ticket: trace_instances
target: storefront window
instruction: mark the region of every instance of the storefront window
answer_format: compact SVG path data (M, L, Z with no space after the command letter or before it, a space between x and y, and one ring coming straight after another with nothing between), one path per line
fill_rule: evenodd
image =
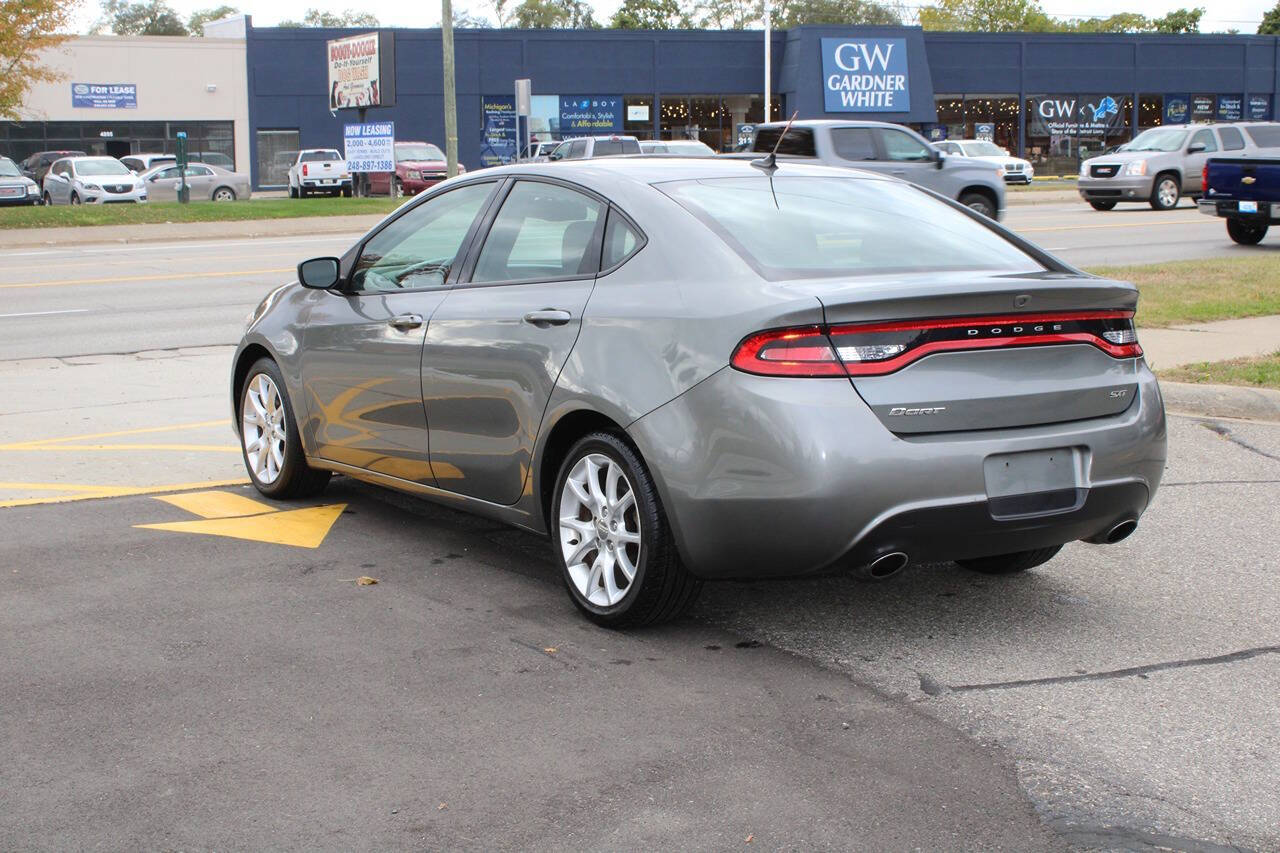
M298 129L281 129L279 130L258 130L256 134L257 144L257 165L258 185L263 186L285 186L288 182L288 171L300 147L300 135Z
M1025 157L1033 163L1038 174L1075 175L1081 161L1111 149L1132 138L1133 97L1102 94L1067 94L1028 97L1025 107Z
M176 149L175 133L179 130L188 131L188 152L215 151L219 153L217 164L235 163L233 121L141 122L100 120L80 122L65 121L45 122L0 123L0 128L10 141L4 147L6 155L20 160L40 150L82 150L89 154L121 157L138 153L173 153Z
M1161 126L1164 122L1164 114L1165 104L1163 95L1144 94L1139 96L1138 133L1153 127Z
M966 95L964 99L965 130L963 139L986 139L1012 152L1017 150L1018 142L1018 99L1016 95Z
M937 125L941 127L943 131L937 138L941 139L963 139L965 130L964 107L964 100L962 95L940 95L935 99L937 114ZM927 138L933 135L926 132Z
M623 98L624 106L624 130L626 134L635 136L640 139L652 139L654 122L653 109L653 98L649 96L631 96Z

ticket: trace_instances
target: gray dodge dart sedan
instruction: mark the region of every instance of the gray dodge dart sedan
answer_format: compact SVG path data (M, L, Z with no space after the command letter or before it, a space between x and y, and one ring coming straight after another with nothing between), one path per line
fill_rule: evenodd
M1045 563L1067 542L1115 543L1131 533L1157 490L1166 458L1166 427L1161 395L1134 333L1135 288L1071 268L976 213L915 185L869 173L783 162L645 157L502 167L444 182L391 214L342 256L300 263L297 281L273 290L251 315L232 370L233 408L248 470L259 491L276 499L316 494L335 472L427 497L549 536L571 599L592 621L614 627L671 619L689 606L704 579L790 576L845 569L876 578L894 574L910 561L953 560L969 570L1005 575Z

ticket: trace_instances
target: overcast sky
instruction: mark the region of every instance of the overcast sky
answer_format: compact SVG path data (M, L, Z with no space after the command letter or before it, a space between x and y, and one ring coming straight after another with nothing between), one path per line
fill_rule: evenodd
M1041 0L1044 10L1053 17L1107 16L1119 11L1137 12L1150 16L1159 16L1174 8L1199 5L1208 9L1201 28L1205 32L1237 29L1243 33L1253 33L1266 10L1272 6L1275 0L1196 0L1166 2L1159 0L1128 0L1119 4L1112 0ZM270 26L283 19L301 19L308 7L338 12L345 8L369 9L368 5L353 0L334 2L323 0L272 0L268 3L244 2L241 10L252 15L255 25ZM382 0L373 7L380 21L386 26L420 27L437 26L440 18L439 3L416 0ZM185 17L194 10L222 5L218 0L168 0ZM87 0L79 16L80 29L85 32L101 16L97 0ZM492 6L484 0L455 0L455 7L492 19ZM589 0L599 19L607 20L622 0ZM911 12L925 0L907 0ZM232 5L237 5L236 0L227 0Z

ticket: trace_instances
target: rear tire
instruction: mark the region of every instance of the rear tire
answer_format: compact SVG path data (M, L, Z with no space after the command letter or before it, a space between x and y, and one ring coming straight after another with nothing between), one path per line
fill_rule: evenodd
M1110 211L1116 207L1117 202L1111 201L1089 201L1090 205L1097 211Z
M262 358L253 364L237 393L238 407L237 413L243 461L256 489L265 496L277 499L300 498L315 495L322 491L331 477L331 472L308 467L295 418L281 372L275 362L269 358ZM268 447L264 454L258 450L264 445Z
M1151 207L1156 210L1170 210L1176 207L1181 197L1181 189L1178 178L1174 175L1166 173L1157 176L1153 186L1152 194L1149 201Z
M1229 217L1226 222L1227 233L1234 242L1241 245L1256 245L1262 241L1268 232L1269 223L1255 223Z
M289 196L292 200L298 198L298 192L297 188L290 184L289 191Z
M404 197L403 182L397 177L393 177L391 194L393 198L400 198Z
M351 198L353 195L352 187L349 185L347 185L342 188L341 193L342 197Z
M233 189L224 186L216 189L212 195L212 200L216 202L221 201L235 201L237 197Z
M958 200L960 204L973 210L985 216L990 219L994 219L996 215L996 210L994 205L990 199L985 195L977 192L970 192L962 195Z
M673 535L651 476L636 451L615 433L594 432L577 441L567 454L556 479L549 522L553 547L569 595L575 606L592 622L611 629L634 627L672 620L686 611L699 592L703 583L684 568L675 546ZM625 577L629 565L633 576Z
M1055 556L1060 550L1062 545L979 558L961 559L954 561L960 566L975 572L991 575L1003 575L1019 573L1043 564Z

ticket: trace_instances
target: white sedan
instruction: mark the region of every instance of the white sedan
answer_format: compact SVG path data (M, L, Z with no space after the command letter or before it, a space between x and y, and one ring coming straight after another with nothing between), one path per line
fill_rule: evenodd
M145 203L148 199L146 185L120 161L112 157L98 156L75 156L54 161L44 179L42 197L45 204L72 204Z
M949 140L934 143L935 147L945 153L993 163L1005 167L1005 183L1017 183L1030 184L1034 178L1034 169L1031 163L1024 159L1011 156L1007 150L989 141L983 140Z

